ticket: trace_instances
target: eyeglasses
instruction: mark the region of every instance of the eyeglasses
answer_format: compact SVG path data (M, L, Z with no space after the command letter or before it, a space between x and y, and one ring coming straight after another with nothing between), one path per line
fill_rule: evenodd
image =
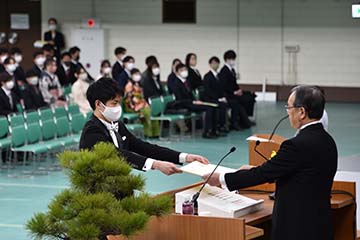
M300 108L304 106L292 106L286 105L284 106L286 110L287 111L288 111L293 108Z

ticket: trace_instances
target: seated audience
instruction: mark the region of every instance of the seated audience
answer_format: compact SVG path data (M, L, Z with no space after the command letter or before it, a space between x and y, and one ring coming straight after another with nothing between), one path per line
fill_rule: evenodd
M79 67L80 67L86 70L86 69L83 65L79 60L80 60L80 55L81 49L76 46L69 48L69 52L71 59L73 69L75 69L75 70ZM87 72L88 78L90 82L94 81L93 77Z
M190 54L187 54L185 63L188 69L189 73L189 75L187 79L189 81L190 87L194 90L198 88L203 85L202 78L200 72L195 68L197 63L197 58L196 54L192 53L188 53Z
M33 55L33 60L34 64L32 68L33 71L37 74L38 78L41 78L43 72L44 64L46 59L41 51L36 51Z
M58 77L61 85L65 87L66 86L71 85L76 81L75 72L76 71L75 66L71 64L71 58L69 53L67 52L65 52L61 54L61 60L59 65L58 66L56 74Z
M123 98L124 106L124 111L127 112L137 113L139 116L144 127L144 137L159 137L160 132L159 123L158 121L150 121L151 113L150 108L143 95L143 90L140 85L141 75L140 71L135 68L131 70L131 78L126 85L124 91L124 100Z
M179 108L183 108L187 109L191 111L200 113L205 112L204 127L203 138L214 138L218 137L216 130L217 125L216 114L216 108L204 105L203 101L195 100L190 85L187 80L188 72L187 67L181 63L176 66L176 78L174 84L173 92L176 98L176 101Z
M117 79L114 79L117 81L120 88L120 89L124 89L124 88L128 81L131 77L131 71L134 67L135 63L135 59L131 56L126 56L123 61L124 67L124 71L122 71L119 75Z
M229 50L224 53L224 58L225 64L218 75L221 81L225 94L227 100L230 105L234 104L238 104L241 106L236 108L241 111L238 113L232 113L232 117L231 128L234 130L239 130L242 128L249 128L256 124L250 121L248 116L253 114L255 99L254 94L248 91L244 91L238 86L236 72L234 68L235 66L236 53L232 50Z
M226 119L227 101L219 79L217 70L218 70L220 62L219 58L215 57L211 57L209 60L210 71L204 75L204 81L203 79L204 87L203 100L207 102L218 104L219 108L218 109L218 129L220 133L224 133L228 132L226 125Z
M13 78L8 72L4 71L5 72L0 73L0 82L1 86L0 91L0 115L5 116L12 113L17 112L17 107L15 106L19 103L17 95L14 93L13 89L15 85Z
M67 105L65 99L62 95L62 89L60 83L56 74L57 69L57 65L55 60L53 59L47 59L45 62L45 69L40 80L39 84L39 88L43 97L45 102L50 105L61 106Z
M103 77L108 78L112 78L112 73L111 75L112 70L110 61L108 60L104 60L101 62L100 69L100 74L97 78L97 80Z
M160 81L160 67L158 63L157 62L153 62L149 64L148 69L144 72L142 84L144 93L144 96L147 102L149 98L155 97L158 97L164 95L164 91Z
M72 86L72 94L73 102L77 104L79 106L81 113L86 114L91 111L91 108L87 100L86 95L87 90L89 87L88 77L87 73L84 68L79 67L76 71L75 76L78 78Z
M116 56L116 61L113 66L112 71L112 75L113 79L117 80L122 71L124 70L123 61L126 56L127 50L123 47L117 47L114 52L115 58Z
M167 81L167 85L169 94L172 94L173 92L173 86L176 79L176 66L181 63L181 60L177 58L173 60L172 65L171 73L168 76Z
M22 86L25 82L25 73L24 69L21 65L21 63L23 59L23 57L21 49L16 47L12 47L10 51L11 57L13 57L15 61L16 69L14 72L14 78L18 86Z
M49 105L45 102L40 90L38 86L39 80L39 78L34 70L30 69L32 70L27 71L26 74L26 82L23 89L21 90L21 94L22 98L24 101L24 106L26 110L36 110L36 109L48 106Z

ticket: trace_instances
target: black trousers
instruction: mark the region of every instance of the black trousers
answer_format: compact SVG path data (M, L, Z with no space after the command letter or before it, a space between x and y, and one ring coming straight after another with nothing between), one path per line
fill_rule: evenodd
M232 126L238 126L244 128L249 128L251 125L251 123L248 116L249 116L247 112L245 107L241 104L239 99L234 97L230 98L227 98L228 104L231 109L231 119L230 121Z
M191 111L196 113L205 112L204 127L204 131L207 132L211 131L215 131L217 126L216 112L216 108L208 106L201 105L189 104L186 108Z

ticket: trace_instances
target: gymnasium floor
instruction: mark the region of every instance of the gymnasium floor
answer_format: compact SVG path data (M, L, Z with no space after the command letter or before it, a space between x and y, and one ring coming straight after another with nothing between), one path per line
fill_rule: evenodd
M21 176L22 171L31 169L31 166L18 167L14 170L0 170L0 240L6 239L19 240L29 239L26 231L23 227L24 223L36 212L45 211L52 197L59 192L68 187L68 181L64 172L51 172L47 175L31 177ZM154 142L165 146L191 153L201 154L209 158L212 163L216 163L220 157L224 154L233 146L237 147L237 151L228 157L223 163L224 166L235 168L248 163L248 152L246 138L254 133L270 133L273 127L280 118L286 114L284 107L285 102L271 103L261 102L257 104L257 125L250 130L238 132L231 132L227 137L216 140L208 140L200 138L190 139L179 142ZM329 118L329 131L335 139L338 146L339 156L339 171L337 178L360 179L360 104L330 103L326 107ZM165 176L158 172L149 172L145 175L147 179L146 186L147 191L154 194L196 182L202 179L186 174L170 176ZM295 132L290 126L288 121L284 121L276 133L288 137L292 137ZM16 175L21 177L14 178L8 176Z

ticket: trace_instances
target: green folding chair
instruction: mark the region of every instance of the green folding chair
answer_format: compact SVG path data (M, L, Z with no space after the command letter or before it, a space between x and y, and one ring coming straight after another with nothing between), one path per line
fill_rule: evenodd
M64 108L66 107L56 107L54 111L56 113L54 114L56 119L63 117L68 117L68 113L66 109Z
M14 114L9 116L10 125L12 128L18 126L23 125L25 124L25 120L23 114L21 113L17 113L19 114Z
M1 117L0 120L0 165L2 165L2 150L5 150L6 152L6 158L8 155L8 150L10 149L11 145L11 137L9 137L9 126L8 119L5 117Z
M79 143L81 134L81 132L86 122L86 120L83 114L80 113L78 114L71 115L71 130L72 134L71 137L75 143Z
M54 115L54 114L51 108L44 108L46 109L41 109L40 112L40 117L41 121L45 121L48 120L53 119Z
M27 124L38 123L39 123L40 119L40 116L38 111L30 111L32 112L27 112L25 113L26 121Z

